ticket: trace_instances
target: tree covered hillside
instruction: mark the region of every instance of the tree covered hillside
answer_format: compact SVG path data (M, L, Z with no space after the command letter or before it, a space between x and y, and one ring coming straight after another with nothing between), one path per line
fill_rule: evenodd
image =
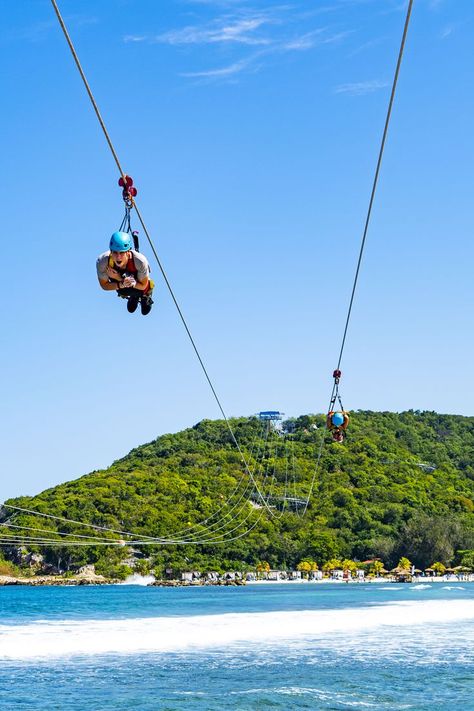
M258 418L240 418L231 421L239 443L269 510L262 505L224 421L204 421L180 433L164 435L134 450L108 468L45 491L36 496L11 499L6 503L62 517L135 534L135 541L147 536L189 540L185 545L121 545L113 548L98 545L70 546L3 545L5 558L23 561L25 552L40 551L51 564L67 570L92 561L100 572L113 573L125 558L139 570L149 565L160 575L166 568L212 570L252 568L265 559L273 567L294 567L305 557L322 564L335 556L360 560L379 557L391 568L403 554L422 569L437 560L450 565L462 560L456 551L474 548L474 418L413 411L398 413L361 411L353 414L346 443L337 445L325 432L323 416L306 415L284 423L287 436L265 432ZM65 533L129 539L110 532L99 533L71 524L4 509L1 514L3 522ZM297 500L307 498L322 435L326 440L306 515ZM209 541L197 545L196 539Z

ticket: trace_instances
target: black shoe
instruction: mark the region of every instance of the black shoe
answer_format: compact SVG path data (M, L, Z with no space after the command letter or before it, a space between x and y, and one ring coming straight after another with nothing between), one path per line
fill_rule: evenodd
M150 312L152 307L153 301L151 297L152 296L142 296L140 300L141 310L142 315L148 315Z
M128 297L127 305L127 309L129 313L134 313L136 310L138 306L140 296L136 295L132 295Z

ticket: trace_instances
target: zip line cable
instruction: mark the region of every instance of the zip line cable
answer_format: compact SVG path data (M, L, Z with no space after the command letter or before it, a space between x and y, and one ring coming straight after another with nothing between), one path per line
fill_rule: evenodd
M265 500L252 473L236 438L233 429L225 412L192 334L167 275L139 209L132 195L131 200L155 258L167 288L170 294L202 370L234 443L240 455L246 470L253 483L264 506L266 506ZM56 0L51 0L56 15L77 67L101 127L121 176L126 186L126 175L123 169L89 84L70 36L60 12ZM271 509L267 506L268 514L273 515Z
M375 197L382 160L395 96L401 64L403 57L408 29L414 0L409 0L402 38L397 61L385 123L371 192L360 249L349 305L340 350L336 370L340 369L349 324L362 260Z
M141 538L141 545L166 545L192 543L196 544L225 542L225 540L236 540L244 535L254 528L257 522L243 534L232 539L227 538L223 541L223 533L216 538L209 538L230 524L236 519L235 514L228 520L223 523L219 519L210 526L208 532L198 531L191 533L192 529L203 525L204 522L200 522L189 528L174 533L174 538L145 536L136 532L124 531L113 528L78 521L4 503L4 507L20 513L28 513L46 518L87 528L91 528L96 531L102 531L126 537ZM106 538L99 538L92 536L83 536L76 534L66 533L44 529L34 529L27 526L14 525L18 529L40 531L44 533L89 539L92 546L96 540L113 545L120 544L117 540ZM253 456L254 449L257 448L256 459L257 463L260 456L261 442L264 426L257 433L252 444L250 455ZM238 501L232 505L228 514L232 512L238 505L249 489L250 483L247 479L247 483ZM251 510L241 522L230 531L226 531L226 535L239 529L247 520L251 514ZM219 509L206 519L205 523L211 520L224 506L223 504ZM244 479L243 474L235 489L236 492ZM0 525L14 527L13 523L8 522ZM206 536L204 540L189 536ZM128 539L126 543L131 544L137 541ZM215 531L211 528L217 525L222 524ZM245 501L238 513L245 508ZM47 539L54 543L54 539ZM7 535L10 540L12 535ZM71 546L75 541L70 541ZM228 502L232 501L230 496ZM147 542L142 541L146 538Z
M132 540L104 539L95 541L69 541L48 539L48 541L38 545L86 546L105 545L117 546L132 545L157 545L196 544L214 544L231 542L242 538L255 528L261 520L263 513L263 508L262 511L254 523L241 534L230 537L226 534L225 538L208 539L196 541L190 540L169 540L149 537L145 536L141 537L135 535ZM72 521L67 519L27 509L20 509L7 504L3 505L11 508L15 508L28 513L71 523ZM99 528L111 532L122 533L115 529L111 529L104 527L100 527L82 522L75 522L84 527L89 527L95 529ZM13 545L12 536L6 534L0 542ZM239 529L238 526L226 533L233 533ZM31 538L22 538L21 540L26 542L32 540ZM15 538L15 544L18 545L19 541ZM124 535L133 535L129 533Z
M247 498L251 482L247 481L247 484L240 494L236 502L232 503L232 505L224 515L228 516L240 506L236 514L232 514L230 521L224 521L224 517L220 521L218 520L209 527L206 523L206 527L213 534L222 529L243 512L247 504ZM258 451L255 458L257 463L260 457L260 453L261 443L259 443ZM246 517L241 523L246 521L250 514L250 511ZM229 498L227 503L231 503L231 498ZM218 525L220 523L221 525L216 528L212 528ZM263 445L265 448L266 437ZM218 513L219 509L218 509L213 516ZM237 492L237 487L233 490ZM196 524L197 526L201 524Z

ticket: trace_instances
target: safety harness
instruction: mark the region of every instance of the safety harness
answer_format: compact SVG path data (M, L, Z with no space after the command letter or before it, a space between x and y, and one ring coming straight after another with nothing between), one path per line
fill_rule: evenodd
M130 256L127 263L124 268L119 268L115 263L113 259L112 255L109 255L108 262L108 266L114 269L119 272L121 278L120 280L111 278L112 281L121 282L125 276L134 276L137 274L138 270L135 263L132 252L130 252ZM154 282L148 278L148 283L146 287L143 291L143 295L147 294L152 290L154 286Z

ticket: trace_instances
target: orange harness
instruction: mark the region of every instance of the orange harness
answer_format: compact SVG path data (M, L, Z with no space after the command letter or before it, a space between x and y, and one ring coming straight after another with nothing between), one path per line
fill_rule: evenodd
M327 428L331 431L335 430L336 431L343 431L347 429L349 422L349 414L344 411L340 411L344 418L342 425L336 426L332 421L332 417L335 413L335 411L330 411L327 416Z

